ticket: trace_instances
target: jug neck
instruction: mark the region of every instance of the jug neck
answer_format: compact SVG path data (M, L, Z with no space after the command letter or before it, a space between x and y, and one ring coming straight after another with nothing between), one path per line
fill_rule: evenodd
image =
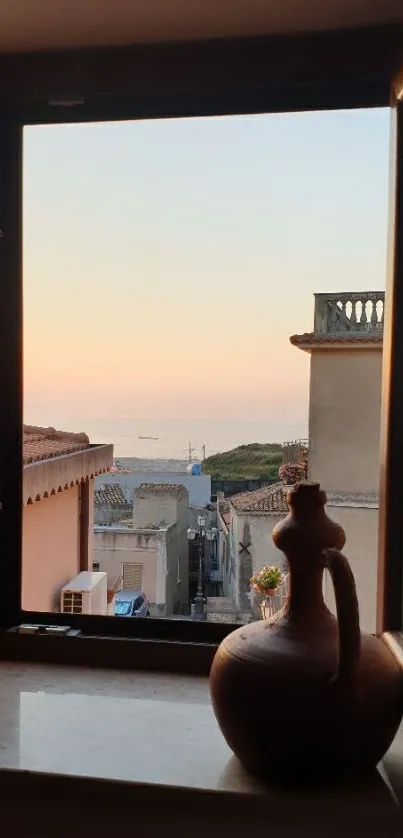
M295 624L300 625L307 629L311 628L321 622L324 616L329 614L323 598L323 566L317 565L309 568L298 563L291 563L290 570L290 582L289 595L285 611L286 620Z

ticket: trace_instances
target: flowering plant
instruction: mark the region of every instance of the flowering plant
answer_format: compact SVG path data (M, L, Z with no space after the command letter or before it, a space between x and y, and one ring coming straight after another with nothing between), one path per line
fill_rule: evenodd
M306 479L306 464L302 462L298 463L289 463L282 465L279 469L278 473L281 480L287 485L292 485L301 480Z
M273 591L277 589L281 583L283 578L282 572L280 568L275 566L264 566L260 571L253 575L250 581L252 588L262 594L268 594L269 591Z

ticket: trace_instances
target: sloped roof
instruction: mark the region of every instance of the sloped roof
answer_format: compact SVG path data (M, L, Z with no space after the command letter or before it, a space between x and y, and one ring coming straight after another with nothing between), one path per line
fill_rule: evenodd
M42 427L25 425L23 429L23 463L25 465L42 460L52 459L59 456L66 455L90 448L89 437L84 433L74 433L59 431L52 427Z
M109 470L113 462L113 445L108 444L91 445L88 436L84 433L71 433L57 430L51 427L23 426L23 504L27 505L77 486Z
M287 493L288 489L281 483L277 483L249 492L245 492L235 495L230 498L230 503L236 511L242 514L272 514L287 514L289 510L287 499Z
M109 483L94 491L94 499L95 505L108 505L114 507L127 506L128 502L126 498L123 490L120 484L116 483Z
M177 483L152 483L141 483L140 486L135 489L135 494L138 495L142 492L152 493L171 494L180 495L186 493L187 491L183 484Z

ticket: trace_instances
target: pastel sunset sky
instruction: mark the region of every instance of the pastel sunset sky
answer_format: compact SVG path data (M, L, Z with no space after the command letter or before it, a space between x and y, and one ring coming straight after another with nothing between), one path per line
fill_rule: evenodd
M24 129L25 421L52 425L57 403L57 421L66 428L85 427L91 417L100 415L200 419L265 421L273 413L293 416L301 432L307 425L309 358L289 344L289 335L313 328L313 292L381 289L385 288L389 117L388 110L368 111L35 127Z

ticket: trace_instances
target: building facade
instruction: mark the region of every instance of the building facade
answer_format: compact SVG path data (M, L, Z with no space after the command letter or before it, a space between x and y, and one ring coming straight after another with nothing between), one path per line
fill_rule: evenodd
M114 526L94 526L93 568L108 573L108 588L113 589L142 590L149 600L151 616L170 616L175 613L189 613L189 581L187 532L189 516L189 498L187 490L178 484L152 484L146 483L135 489L131 519L125 519Z
M256 611L260 604L260 597L251 597L250 582L251 576L265 565L275 565L286 571L285 557L275 546L272 539L272 532L274 527L288 512L288 507L286 499L286 490L281 483L254 491L233 496L230 500L230 536L231 554L234 558L235 576L234 580L235 588L235 602L238 609L243 612L250 610Z
M25 426L23 440L22 587L22 606L24 610L41 611L59 611L61 588L81 571L90 569L92 555L93 505L94 477L105 472L113 463L113 445L92 446L86 434L76 434L58 431L52 428Z
M320 483L328 498L329 515L344 527L347 538L345 550L356 580L362 628L370 632L375 632L376 606L376 580L378 529L378 498L383 331L384 292L359 292L335 294L315 294L314 332L292 336L291 343L310 354L309 447L308 470L309 479ZM330 607L334 610L334 598L330 579L326 573L325 584L325 598Z
M233 601L239 619L245 620L248 614L259 618L261 598L251 592L250 580L253 574L265 565L276 565L286 572L286 564L284 556L275 546L272 539L273 527L289 512L286 498L287 488L280 483L232 496L229 500L218 498L218 555L222 564L223 582L223 595Z

